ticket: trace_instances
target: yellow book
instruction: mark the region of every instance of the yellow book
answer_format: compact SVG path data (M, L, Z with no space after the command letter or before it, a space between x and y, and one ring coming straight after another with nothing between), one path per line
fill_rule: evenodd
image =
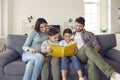
M49 47L53 50L50 54L49 52L49 55L57 57L62 57L69 56L73 56L75 54L75 50L77 46L77 43L73 43L73 44L66 46L60 46L56 45L58 46L54 45L52 45Z

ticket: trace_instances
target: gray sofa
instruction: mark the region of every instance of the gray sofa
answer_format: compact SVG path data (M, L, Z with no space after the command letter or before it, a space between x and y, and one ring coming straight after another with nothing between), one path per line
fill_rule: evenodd
M2 52L0 52L0 80L22 80L24 74L25 68L25 63L21 61L21 56L23 52L22 47L25 41L27 36L23 35L8 35L6 41L6 47L7 47L6 51ZM105 34L107 35L103 34L105 35L96 35L97 38L102 49L101 49L100 53L103 57L116 71L120 72L120 51L113 49L116 45L116 39L114 34ZM68 73L68 80L78 80L78 78L77 74L73 68L72 67L71 63L70 62ZM100 73L100 80L110 80L106 78L104 74ZM87 75L87 70L85 70L83 69L85 75Z

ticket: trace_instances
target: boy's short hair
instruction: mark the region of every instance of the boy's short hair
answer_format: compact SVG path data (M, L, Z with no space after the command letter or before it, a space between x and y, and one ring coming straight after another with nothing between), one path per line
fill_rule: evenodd
M75 22L81 23L81 24L85 25L85 19L83 17L80 17L76 18Z
M49 36L53 36L59 33L58 30L57 30L53 28L54 29L49 29L48 34Z

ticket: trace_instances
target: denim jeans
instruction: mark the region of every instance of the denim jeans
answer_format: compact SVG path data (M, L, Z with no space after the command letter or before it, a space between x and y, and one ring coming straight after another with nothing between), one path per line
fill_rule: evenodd
M44 61L44 56L42 54L38 53L33 54L30 52L24 52L22 56L22 57L23 62L26 62L26 66L24 75L23 80L37 80L38 77L40 73L42 66L42 65Z
M61 70L68 70L68 65L69 61L71 61L73 66L76 71L81 70L81 64L79 60L78 60L76 56L72 56L70 57L65 57L61 58Z

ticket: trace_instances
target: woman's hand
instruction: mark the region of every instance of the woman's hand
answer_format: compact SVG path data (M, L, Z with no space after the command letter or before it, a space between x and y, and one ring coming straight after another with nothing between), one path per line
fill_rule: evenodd
M38 52L37 50L33 48L29 48L29 51L33 53L34 54Z

